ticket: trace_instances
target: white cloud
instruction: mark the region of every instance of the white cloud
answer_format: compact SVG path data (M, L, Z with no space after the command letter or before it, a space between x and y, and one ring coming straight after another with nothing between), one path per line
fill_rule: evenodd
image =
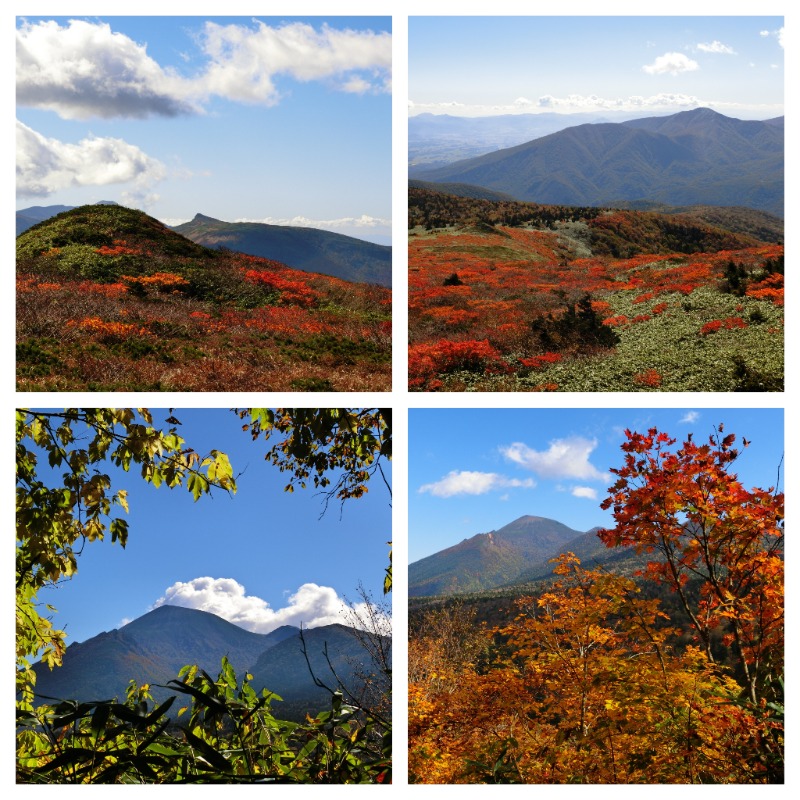
M502 454L509 460L544 477L553 478L568 478L602 480L607 478L589 462L589 458L598 441L576 436L552 440L547 451L537 451L520 442L514 443L507 447L500 448Z
M698 63L688 57L684 54L676 52L669 52L657 57L652 64L642 66L642 68L646 73L654 75L664 74L668 73L676 76L681 73L699 69Z
M700 413L696 411L689 411L679 420L679 424L692 424L698 421Z
M706 43L698 43L697 49L703 52L717 54L736 54L732 47L724 44L717 40L712 41L714 42Z
M274 609L262 598L247 595L244 586L231 578L199 577L187 582L177 582L167 588L164 595L153 604L153 608L170 605L201 610L217 615L240 627L253 632L268 633L284 625L302 626L310 628L337 623L346 624L348 604L339 597L333 588L310 583L303 584L295 593L288 596L285 608ZM365 610L356 603L356 610Z
M356 94L363 94L371 90L373 87L371 83L358 76L353 76L342 83L341 88L343 91Z
M207 21L198 41L205 62L194 76L187 77L162 66L147 54L147 49L105 23L71 20L64 26L53 20L22 24L17 31L17 102L21 105L53 110L66 119L165 116L199 112L213 95L240 102L273 106L282 98L275 82L277 76L288 75L299 81L326 80L333 89L358 94L391 92L391 34L384 32L339 30L324 26L318 31L306 23L289 23L274 28L256 20L251 26L239 24L221 25Z
M201 47L210 61L199 81L206 92L242 102L273 104L281 98L273 80L275 76L285 74L302 81L338 78L342 81L337 87L352 92L357 85L360 93L368 90L386 92L386 79L391 70L391 34L384 32L341 30L324 25L319 32L307 23L295 22L273 28L257 20L254 27L233 24L221 25L206 21Z
M773 31L765 30L761 30L758 34L762 37L768 37L774 35L782 49L784 46L784 25L780 29Z
M460 495L481 495L493 491L509 488L532 488L537 484L531 479L522 480L509 478L498 474L472 471L451 471L448 475L436 482L424 485L419 488L419 493L429 493L434 496L445 498Z
M17 120L16 150L17 194L22 197L44 197L56 191L78 186L101 186L118 183L133 183L133 192L145 197L150 186L163 179L166 174L164 164L146 154L139 148L120 139L89 136L75 144L64 143L56 139L45 137Z
M572 497L581 498L596 500L598 495L597 490L591 487L575 486L571 491Z
M17 101L19 105L49 109L68 119L127 117L170 116L191 112L195 107L187 97L187 82L163 68L147 55L146 48L122 34L112 32L110 24L71 20L63 27L54 20L23 24L17 31Z

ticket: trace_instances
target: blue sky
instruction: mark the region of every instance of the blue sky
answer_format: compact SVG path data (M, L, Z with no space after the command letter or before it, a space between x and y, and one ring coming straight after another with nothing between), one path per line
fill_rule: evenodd
M594 527L613 524L611 512L598 508L615 478L607 470L623 466L624 429L643 432L654 426L682 443L691 431L695 441L707 441L717 424L724 423L725 433L736 433L739 445L743 436L751 442L736 461L735 471L746 488L775 486L780 471L782 488L783 416L782 409L574 409L409 409L409 563L437 552L476 534L495 530L524 515L552 518L582 532Z
M132 472L127 474L107 464L113 489L128 488L130 513L125 516L131 526L126 549L108 541L88 543L79 557L76 577L51 590L40 592L39 600L55 605L54 626L67 629L68 641L82 641L102 631L114 629L163 602L210 611L252 631L267 632L283 624L314 626L346 621L341 617L342 598L357 603L359 582L380 601L391 533L390 496L379 478L370 482L367 494L342 506L334 500L321 520L322 500L313 487L285 493L286 476L262 458L267 448L263 439L256 443L242 429L242 420L228 409L174 409L174 415L181 421L180 434L200 454L218 448L229 455L235 474L241 473L234 497L218 491L195 502L186 489L153 488ZM168 412L152 408L155 426L163 429ZM383 468L391 481L391 464Z
M458 117L516 113L626 112L626 117L670 113L707 105L728 116L763 119L783 115L783 18L747 16L688 17L624 16L592 17L410 17L409 22L409 113L447 113Z
M17 207L60 204L75 205L108 199L139 208L173 225L199 213L225 220L310 225L389 244L391 209L391 21L389 17L274 18L124 17L18 17L17 26Z

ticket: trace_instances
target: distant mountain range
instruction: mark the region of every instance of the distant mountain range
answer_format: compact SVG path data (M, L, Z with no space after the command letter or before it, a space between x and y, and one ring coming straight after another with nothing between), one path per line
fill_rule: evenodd
M193 219L172 229L196 243L212 248L224 247L230 250L271 259L298 270L323 274L353 282L372 283L391 288L392 279L391 266L392 248L344 235L314 228L271 225L256 223L229 223L198 214ZM16 235L45 220L76 207L62 205L30 207L16 211ZM94 205L117 205L110 201L103 201Z
M593 528L586 532L580 532L552 519L526 515L495 531L477 534L455 545L409 565L408 588L410 597L460 594L484 591L541 579L551 575L553 566L549 561L561 553L574 552L588 567L598 563L621 562L631 559L632 551L626 548L607 549L597 536L598 528Z
M121 628L100 634L84 642L70 644L63 657L63 665L51 671L39 663L34 666L37 676L36 694L52 698L84 701L117 698L123 699L130 679L150 684L155 699L161 701L177 692L156 686L177 678L180 668L187 664L196 664L214 678L218 674L222 657L227 655L240 681L248 670L253 676L252 686L258 691L265 688L281 696L284 702L272 705L279 718L303 719L305 714L325 709L330 694L314 684L303 654L299 628L284 625L268 634L251 633L211 613L173 606L161 606ZM336 689L336 682L326 661L325 650L339 677L354 691L361 691L359 675L375 669L353 630L343 625L329 625L303 631L312 667L316 676Z
M296 269L324 274L350 281L391 286L391 260L392 248L336 233L313 228L271 225L259 223L229 223L198 214L192 220L172 228L195 242L211 248L225 247L235 251L276 260Z
M414 172L415 179L434 182L470 184L509 194L519 200L550 204L608 206L625 201L686 205L746 206L782 216L784 183L784 138L782 117L764 121L747 121L730 118L704 107L663 117L653 117L617 123L582 124L518 145L434 169Z
M462 117L446 114L424 113L410 117L408 121L409 177L415 176L418 172L516 145L523 142L542 137L579 124L618 121L635 117L636 113L616 112L588 112L569 114L553 112L511 114L474 117Z

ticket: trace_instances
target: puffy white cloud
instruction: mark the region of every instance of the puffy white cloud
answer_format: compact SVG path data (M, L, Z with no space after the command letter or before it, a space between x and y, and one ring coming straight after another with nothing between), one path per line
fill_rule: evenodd
M284 625L302 626L310 628L337 623L345 625L350 617L347 603L339 597L333 588L310 583L303 584L295 593L288 596L286 607L274 610L268 602L259 597L247 595L244 585L231 578L199 577L187 582L177 582L167 588L164 595L153 604L153 608L165 605L172 605L200 610L215 614L249 631L260 633L268 633ZM355 604L354 610L364 612L363 604Z
M697 43L697 49L703 52L717 54L736 54L733 48L724 44L717 40L712 41L714 42L706 43Z
M17 120L16 154L17 194L22 197L43 197L59 190L77 186L97 186L131 182L136 193L145 194L148 188L165 177L166 171L162 163L150 157L137 147L120 139L89 136L75 144L65 143L53 138L47 138Z
M494 473L471 471L452 471L444 477L433 483L423 485L418 489L419 493L429 493L434 496L445 498L460 495L481 495L493 491L511 488L532 488L537 484L531 479L514 479Z
M319 32L309 24L298 22L272 27L256 20L254 28L237 24L221 25L211 22L205 24L201 45L209 62L199 80L205 92L244 102L274 104L281 98L274 81L275 76L285 74L301 81L341 78L338 88L351 92L386 91L386 79L391 69L391 34L384 32L341 30L324 25Z
M679 420L679 424L692 424L698 421L700 416L699 412L695 411L689 411Z
M597 440L573 436L562 439L552 440L547 451L537 451L520 442L514 443L507 447L500 448L502 454L509 460L544 477L553 478L568 478L598 480L603 480L607 477L595 468L589 461L590 455L597 445Z
M108 23L71 20L64 26L53 20L23 24L17 31L16 80L18 105L49 109L68 119L127 117L141 118L153 115L172 116L192 111L195 107L188 99L188 83L162 67L147 55L146 48L120 33L114 33Z
M664 74L668 73L676 76L681 73L692 71L699 69L699 64L695 61L689 58L684 54L676 52L669 52L657 57L652 64L642 66L642 68L646 73L654 75Z
M573 497L596 500L598 496L597 490L590 487L577 486L572 488L571 493Z
M765 30L761 30L758 34L762 37L768 37L774 35L778 42L781 47L784 48L784 25L780 29L773 31Z
M351 93L391 92L391 33L340 29L324 26L318 31L306 23L289 23L274 28L256 20L252 25L206 23L198 42L203 60L198 70L189 78L170 68L164 68L147 54L147 47L112 29L108 23L71 20L64 26L53 20L34 23L24 22L17 30L17 101L20 105L49 109L68 119L165 116L199 112L213 95L240 102L271 105L281 100L275 77L285 74L301 81L327 80L332 88Z

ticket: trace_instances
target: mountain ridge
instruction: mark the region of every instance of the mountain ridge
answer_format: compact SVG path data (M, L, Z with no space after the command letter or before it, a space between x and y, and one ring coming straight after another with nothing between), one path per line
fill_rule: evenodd
M226 222L199 212L190 220L175 226L164 226L201 245L213 249L223 248L280 262L292 268L361 283L372 283L391 288L391 246L378 244L354 237L318 228L249 222ZM50 206L34 206L16 211L16 236L20 235L32 227L61 214L79 209L85 206L54 205ZM111 201L101 201L92 205L119 205Z
M214 677L219 672L221 657L227 657L240 680L248 670L254 674L252 684L256 691L266 688L287 700L284 710L301 719L304 713L324 707L327 697L311 677L301 643L301 628L284 625L266 634L253 633L209 612L164 604L121 627L69 645L64 653L62 666L51 671L38 662L33 666L37 676L37 695L43 698L72 699L84 702L114 697L123 698L130 679L140 684L149 683L157 703L176 693L164 685L175 678L185 664L196 664ZM355 633L344 625L335 624L303 630L310 660L318 676L331 682L332 678L326 667L325 647L344 681L358 681L356 670L348 668L349 662L363 664L365 655ZM282 709L279 703L275 709L279 717Z
M276 225L253 222L224 222L199 213L191 220L171 228L196 243L213 248L223 247L250 255L268 258L281 262L295 269L324 274L350 281L373 283L387 287L391 287L391 246L377 244L342 234L309 227Z
M704 107L663 117L649 117L617 123L588 123L570 127L534 140L432 170L415 171L414 178L426 181L470 184L513 195L518 200L557 204L607 206L623 201L648 201L669 204L744 205L783 216L783 128L778 119L767 122L732 119Z
M452 546L417 561L409 565L409 597L449 594L459 594L495 588L517 582L521 575L527 574L532 568L540 566L559 553L571 543L600 529L595 527L588 532L577 531L553 519L532 515L525 515L498 529L473 535Z

